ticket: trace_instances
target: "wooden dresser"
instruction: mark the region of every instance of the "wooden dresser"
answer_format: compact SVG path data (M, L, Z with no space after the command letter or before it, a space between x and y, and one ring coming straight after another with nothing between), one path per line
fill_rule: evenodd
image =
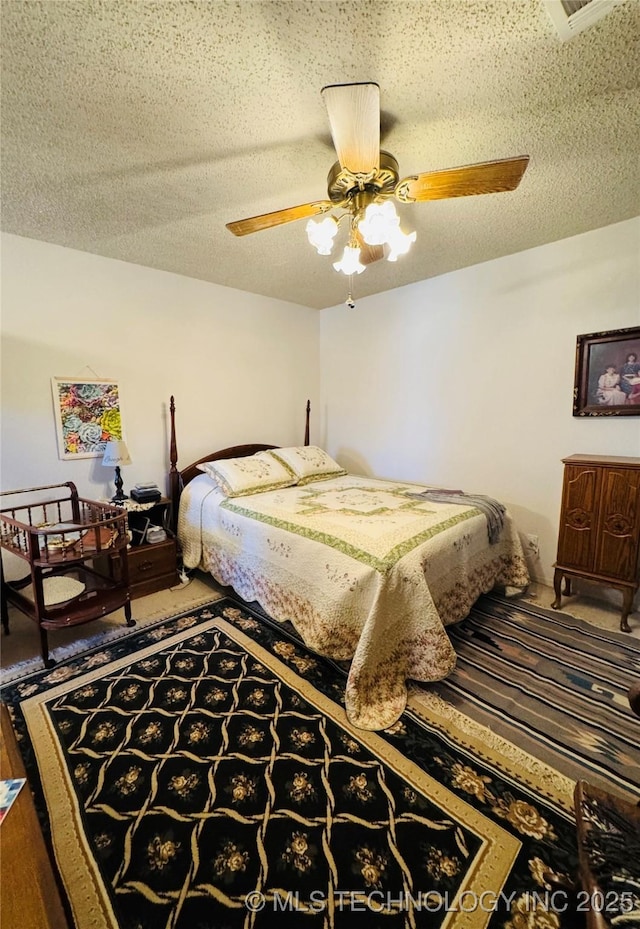
M67 929L68 925L28 784L24 785L0 826L0 850L2 865L0 889L1 918L3 929ZM0 763L2 778L24 778L25 774L23 763L15 738L6 706L0 703L1 736L0 741Z
M571 592L571 577L582 578L623 591L623 603L620 629L630 631L627 618L632 609L634 596L640 585L640 458L577 455L562 459L565 465L557 557L554 576L555 599L552 605L556 610L561 607L561 583L565 579L565 595Z

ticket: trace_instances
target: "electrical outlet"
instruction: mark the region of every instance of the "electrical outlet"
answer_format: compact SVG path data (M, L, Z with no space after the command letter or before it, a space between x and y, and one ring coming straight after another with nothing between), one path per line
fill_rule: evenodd
M535 556L539 556L539 538L537 535L529 534L526 536L527 544L527 548L529 552Z

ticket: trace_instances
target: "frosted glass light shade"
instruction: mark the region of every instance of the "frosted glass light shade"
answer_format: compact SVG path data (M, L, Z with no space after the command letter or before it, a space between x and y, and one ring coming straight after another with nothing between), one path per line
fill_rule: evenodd
M388 243L390 250L387 260L392 261L396 261L399 256L405 254L409 251L411 245L416 239L416 231L409 234L405 234L398 228L395 234L390 239Z
M356 273L360 274L365 270L366 266L360 262L360 248L346 246L341 261L333 263L334 269L348 275Z
M333 246L333 241L338 230L338 221L332 216L327 216L322 221L309 220L306 226L306 230L309 242L316 248L318 254L327 255L331 254Z
M365 209L364 218L358 223L358 229L366 243L370 245L383 245L391 240L398 230L400 219L396 212L394 204L390 201L380 203L372 203Z
M131 464L131 460L128 449L124 440L114 440L106 443L105 449L102 461L103 466L112 466L112 467Z

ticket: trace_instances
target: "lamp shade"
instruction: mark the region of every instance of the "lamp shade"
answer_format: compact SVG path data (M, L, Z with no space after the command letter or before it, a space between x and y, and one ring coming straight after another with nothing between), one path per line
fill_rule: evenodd
M327 216L321 221L309 220L306 226L306 230L309 241L316 249L318 254L329 255L332 250L334 238L338 230L338 221L332 216Z
M346 246L341 260L333 263L334 269L348 275L356 273L360 274L365 270L366 266L360 262L360 247Z
M113 466L127 465L131 464L131 460L127 446L124 440L114 440L106 443L102 463L105 466Z
M382 245L388 243L396 233L400 223L400 219L397 214L394 205L390 200L384 203L372 203L367 206L364 217L359 224L359 230L366 243L370 245Z
M389 238L388 243L390 247L390 251L387 258L388 261L396 261L398 256L406 254L408 252L411 245L416 239L416 231L409 234L405 234L398 228L393 235Z

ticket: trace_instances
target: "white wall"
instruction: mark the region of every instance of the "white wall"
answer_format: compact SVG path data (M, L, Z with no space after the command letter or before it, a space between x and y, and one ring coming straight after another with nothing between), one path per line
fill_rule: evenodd
M124 432L133 463L122 469L125 491L138 481L154 481L164 488L168 466L168 403L171 393L176 397L179 462L183 467L209 451L246 441L293 445L303 442L305 405L308 397L316 408L319 389L319 316L315 310L180 276L11 235L2 236L2 486L5 490L73 480L82 494L93 498L113 495L113 469L105 469L98 458L65 461L58 457L51 387L52 376L113 378L119 382Z
M575 452L640 456L640 420L634 417L573 418L572 411L575 341L577 334L640 325L640 220L636 219L359 301L352 312L342 305L321 312L211 284L10 235L2 236L2 489L73 480L87 496L112 495L112 475L96 458L65 462L58 458L50 383L51 376L100 376L119 380L125 433L134 463L122 470L126 488L141 480L164 481L167 469L168 395L176 395L181 466L215 448L251 440L287 444L302 442L304 403L312 398L312 438L355 472L455 486L496 496L510 506L521 532L539 535L542 558L532 566L537 577L550 581L555 553L562 478L561 458Z
M530 565L538 579L550 582L555 557L562 482L562 458L574 453L640 456L640 419L633 417L572 417L576 335L640 325L640 220L636 219L358 301L354 311L342 305L321 312L322 440L327 450L351 471L378 476L414 480L491 495L507 503L521 532L540 536L540 560Z

